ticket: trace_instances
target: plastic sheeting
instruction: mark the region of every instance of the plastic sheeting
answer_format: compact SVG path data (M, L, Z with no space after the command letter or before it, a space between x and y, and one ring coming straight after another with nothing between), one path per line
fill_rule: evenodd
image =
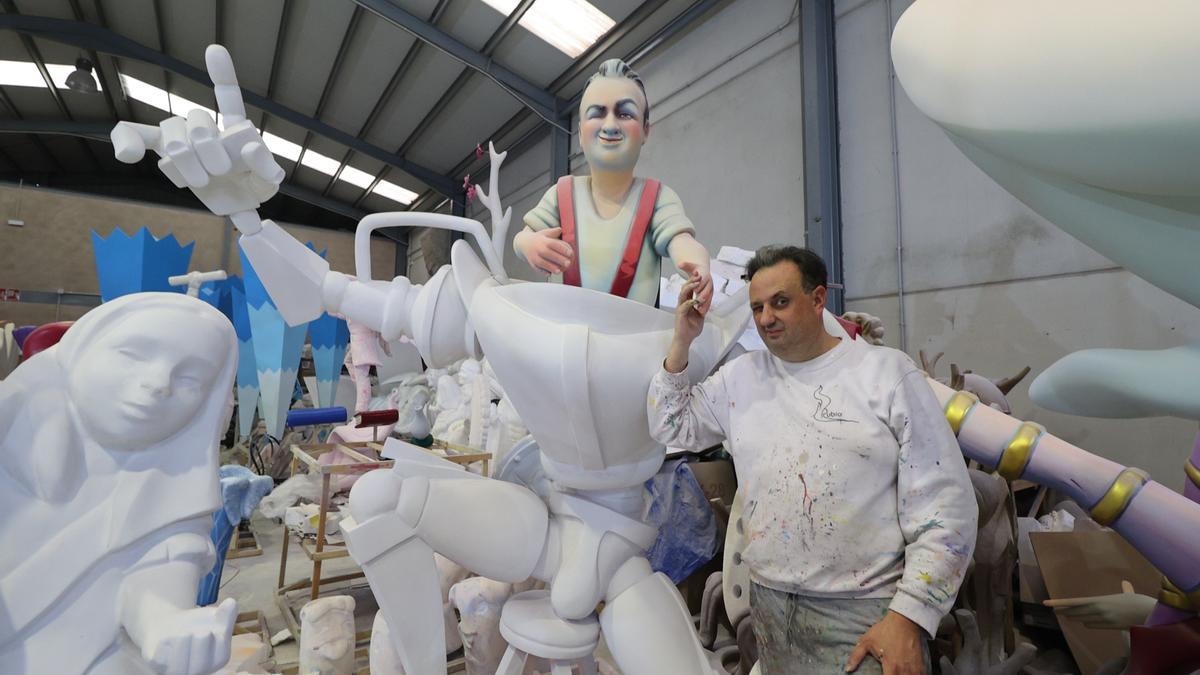
M688 467L685 458L665 463L656 475L645 483L651 497L646 523L659 528L658 539L646 555L653 569L664 573L676 584L680 583L712 558L719 548L719 531L716 518L699 484Z

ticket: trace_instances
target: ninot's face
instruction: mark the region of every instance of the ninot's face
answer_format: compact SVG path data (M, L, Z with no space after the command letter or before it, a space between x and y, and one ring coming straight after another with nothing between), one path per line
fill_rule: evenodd
M646 99L637 83L631 79L620 77L599 77L588 85L580 105L580 143L589 165L595 171L632 171L638 160L642 146L646 142L647 132L645 125Z
M68 376L68 385L71 399L87 431L105 447L122 450L140 450L171 437L186 427L203 408L224 361L226 344L218 327L207 317L198 317L174 308L156 315L153 322L128 321L114 325L103 332L86 348Z

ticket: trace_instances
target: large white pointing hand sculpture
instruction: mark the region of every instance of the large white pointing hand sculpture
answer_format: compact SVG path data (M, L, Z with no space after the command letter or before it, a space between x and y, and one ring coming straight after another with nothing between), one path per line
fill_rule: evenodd
M258 226L256 208L276 193L285 175L253 125L247 118L231 57L224 47L215 44L206 50L205 58L224 128L218 128L216 121L204 110L194 109L185 118L170 116L157 127L126 122L119 122L110 133L117 159L126 163L137 163L149 148L160 156L158 167L178 188L190 188L213 214L231 217L243 233L252 233Z
M119 122L110 133L117 159L128 164L140 161L148 148L160 156L158 166L177 187L190 189L215 215L229 216L242 235L242 247L289 324L298 325L318 317L321 312L321 283L330 268L318 255L301 255L306 249L271 221L260 221L256 208L276 194L285 174L247 116L231 58L224 46L212 45L206 50L205 58L224 128L220 128L205 110L193 109L186 118L171 116L156 126ZM279 278L277 265L270 262L280 258L294 258L306 273ZM281 302L277 296L288 284L293 302Z

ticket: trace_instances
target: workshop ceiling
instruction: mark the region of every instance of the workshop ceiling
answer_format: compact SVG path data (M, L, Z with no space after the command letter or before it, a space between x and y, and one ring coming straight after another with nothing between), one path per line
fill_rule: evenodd
M432 210L461 197L463 176L486 171L487 156L476 158L476 144L519 151L541 138L560 119L597 65L609 57L642 59L724 3L712 0L0 0L0 111L0 174L1 179L198 206L198 202L160 177L153 157L133 166L116 163L106 139L118 119L150 124L195 107L216 108L204 69L204 49L216 41L231 51L250 115L287 173L281 192L264 210L266 215L344 229L369 211ZM65 79L81 56L92 61L102 92L82 93L66 88ZM535 32L555 23L568 28L542 34L575 46L555 46Z

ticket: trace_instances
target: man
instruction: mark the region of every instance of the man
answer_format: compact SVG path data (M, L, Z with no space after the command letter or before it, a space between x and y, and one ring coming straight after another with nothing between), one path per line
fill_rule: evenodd
M669 256L684 273L701 281L698 291L701 312L707 311L712 294L709 253L694 237L695 230L674 190L652 179L635 178L634 169L649 132L649 104L641 78L625 62L610 58L589 80L580 103L580 141L591 175L563 177L523 219L527 227L514 238L514 250L531 265L546 274L561 275L563 283L612 293L654 306L657 301L662 258Z
M695 311L694 280L683 287L676 315L675 335L661 370L653 379L647 399L651 433L660 443L697 450L725 441L735 461L746 506L743 518L749 542L743 556L752 574L751 603L763 675L852 671L904 675L927 671L925 643L953 603L973 551L977 517L974 497L960 451L923 373L901 352L832 336L823 329L827 269L817 254L785 245L760 249L748 264L749 296L755 323L768 351L749 352L731 361L698 386L690 386L684 374L690 345L703 329L703 318Z

